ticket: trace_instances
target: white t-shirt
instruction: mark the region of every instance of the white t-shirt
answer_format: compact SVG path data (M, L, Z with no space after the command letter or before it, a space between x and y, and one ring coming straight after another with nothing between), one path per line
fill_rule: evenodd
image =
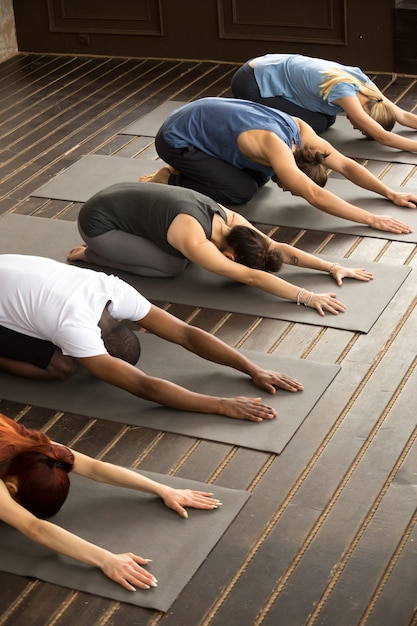
M151 303L132 287L117 277L92 270L62 263L42 257L8 254L0 255L0 324L10 329L30 336L49 340L61 349L64 355L81 358L95 356L107 353L101 338L101 331L98 324L107 302L110 315L117 320L139 321L149 313Z

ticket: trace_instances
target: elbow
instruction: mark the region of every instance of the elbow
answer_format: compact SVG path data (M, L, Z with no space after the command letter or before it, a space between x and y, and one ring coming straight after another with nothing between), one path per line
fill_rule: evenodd
M48 533L47 527L49 523L46 521L33 516L30 522L26 528L22 529L23 534L32 541L37 543L44 544Z
M324 202L323 193L323 189L317 185L314 185L309 188L308 192L304 195L304 199L310 204L315 207L320 208L323 206Z
M147 375L141 382L140 387L136 390L135 395L147 401L161 403L160 398L160 393L159 389L160 385L159 386L160 379L154 378Z
M244 280L242 280L243 283L251 287L262 287L262 284L265 273L263 270L250 270L247 275L246 275Z
M382 145L388 146L392 146L392 133L388 131L383 130L381 126L381 129L378 129L376 132L368 133L364 131L361 131L362 133L367 139L372 140Z

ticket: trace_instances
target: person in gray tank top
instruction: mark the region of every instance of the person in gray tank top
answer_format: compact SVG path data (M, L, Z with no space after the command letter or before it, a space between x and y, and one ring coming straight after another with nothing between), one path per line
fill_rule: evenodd
M366 281L372 279L372 274L363 268L348 268L322 259L287 244L275 241L257 229L241 215L192 190L155 183L118 183L98 192L82 206L78 219L79 231L85 243L69 251L68 260L72 262L82 261L144 276L165 277L178 275L190 261L213 273L255 287L279 297L315 308L321 316L326 312L337 314L345 310L345 305L332 293L313 294L278 277L277 273L283 263L295 265L329 273L340 287L345 277Z

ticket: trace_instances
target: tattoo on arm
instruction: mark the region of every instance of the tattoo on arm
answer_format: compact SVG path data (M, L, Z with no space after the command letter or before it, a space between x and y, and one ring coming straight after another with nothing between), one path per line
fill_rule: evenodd
M298 257L294 255L292 255L291 258L291 264L294 265L298 265Z

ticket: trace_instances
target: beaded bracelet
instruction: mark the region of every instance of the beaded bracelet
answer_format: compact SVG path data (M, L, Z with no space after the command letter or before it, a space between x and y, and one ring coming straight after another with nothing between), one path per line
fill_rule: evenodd
M335 266L340 266L340 263L336 262L332 264L328 272L332 277L333 275L333 270Z
M299 307L301 303L301 299L305 292L305 290L303 287L299 292L297 298L297 304Z
M310 292L305 302L304 301L304 306L308 307L311 302L312 298L314 294L313 292Z

